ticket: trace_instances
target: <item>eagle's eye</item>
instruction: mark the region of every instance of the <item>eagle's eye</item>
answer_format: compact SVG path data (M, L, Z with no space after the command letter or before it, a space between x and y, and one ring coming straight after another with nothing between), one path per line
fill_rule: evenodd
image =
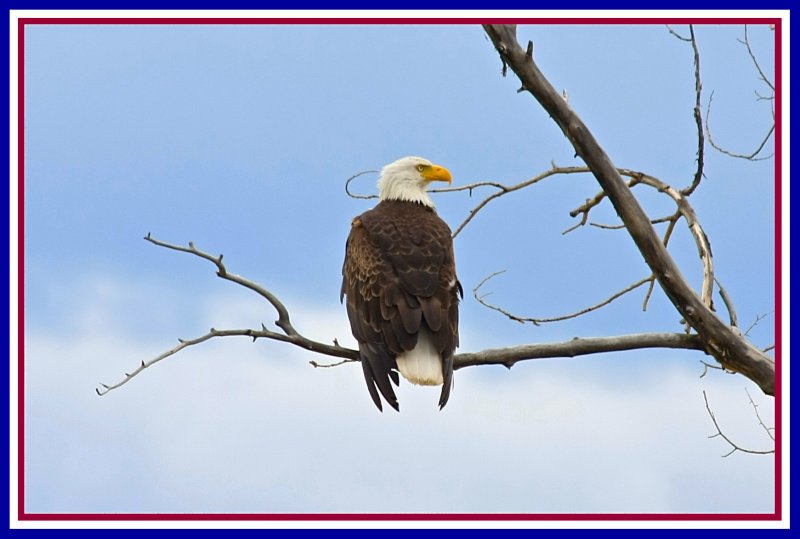
M422 172L425 168L425 166L421 164L420 165L416 165L418 166L416 167L419 172Z

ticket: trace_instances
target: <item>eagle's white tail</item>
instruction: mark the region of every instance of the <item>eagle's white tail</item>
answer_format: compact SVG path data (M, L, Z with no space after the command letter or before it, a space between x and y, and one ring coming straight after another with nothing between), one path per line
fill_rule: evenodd
M410 351L397 356L396 360L399 371L409 382L419 385L441 385L443 381L442 363L440 355L431 342L431 336L427 329L422 326L419 333L416 347Z

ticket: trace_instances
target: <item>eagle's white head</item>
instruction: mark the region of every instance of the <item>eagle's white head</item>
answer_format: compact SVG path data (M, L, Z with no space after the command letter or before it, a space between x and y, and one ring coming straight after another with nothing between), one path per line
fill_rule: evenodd
M434 181L443 181L448 183L452 182L452 176L446 168L436 165L421 157L409 156L400 159L383 167L378 183L379 194L380 200L397 200L417 202L432 208L434 204L427 192L428 185Z

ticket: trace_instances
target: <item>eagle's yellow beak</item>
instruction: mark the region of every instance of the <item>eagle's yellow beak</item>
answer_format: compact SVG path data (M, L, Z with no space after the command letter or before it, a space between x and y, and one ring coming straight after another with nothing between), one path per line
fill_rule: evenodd
M421 176L428 181L440 181L447 182L449 185L452 181L452 177L450 171L443 167L436 165L432 165L427 167L421 172Z

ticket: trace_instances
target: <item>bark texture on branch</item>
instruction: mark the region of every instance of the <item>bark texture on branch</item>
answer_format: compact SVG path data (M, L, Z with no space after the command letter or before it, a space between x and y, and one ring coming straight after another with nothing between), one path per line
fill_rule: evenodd
M522 84L521 90L529 91L559 126L577 153L591 169L668 298L702 340L706 351L728 370L739 372L752 380L768 395L774 395L775 383L774 362L746 341L735 328L730 327L717 317L686 281L644 212L609 158L592 134L560 93L556 91L534 63L532 55L533 48L530 42L526 51L518 44L515 25L484 25L484 29L500 55L505 70L507 65L518 76Z
M566 342L534 344L495 349L489 349L474 353L462 353L455 355L453 368L457 369L469 366L498 364L510 368L517 362L530 359L563 358L607 352L652 348L663 348L703 350L703 341L696 335L677 333L646 333L608 337L586 338L575 338Z

